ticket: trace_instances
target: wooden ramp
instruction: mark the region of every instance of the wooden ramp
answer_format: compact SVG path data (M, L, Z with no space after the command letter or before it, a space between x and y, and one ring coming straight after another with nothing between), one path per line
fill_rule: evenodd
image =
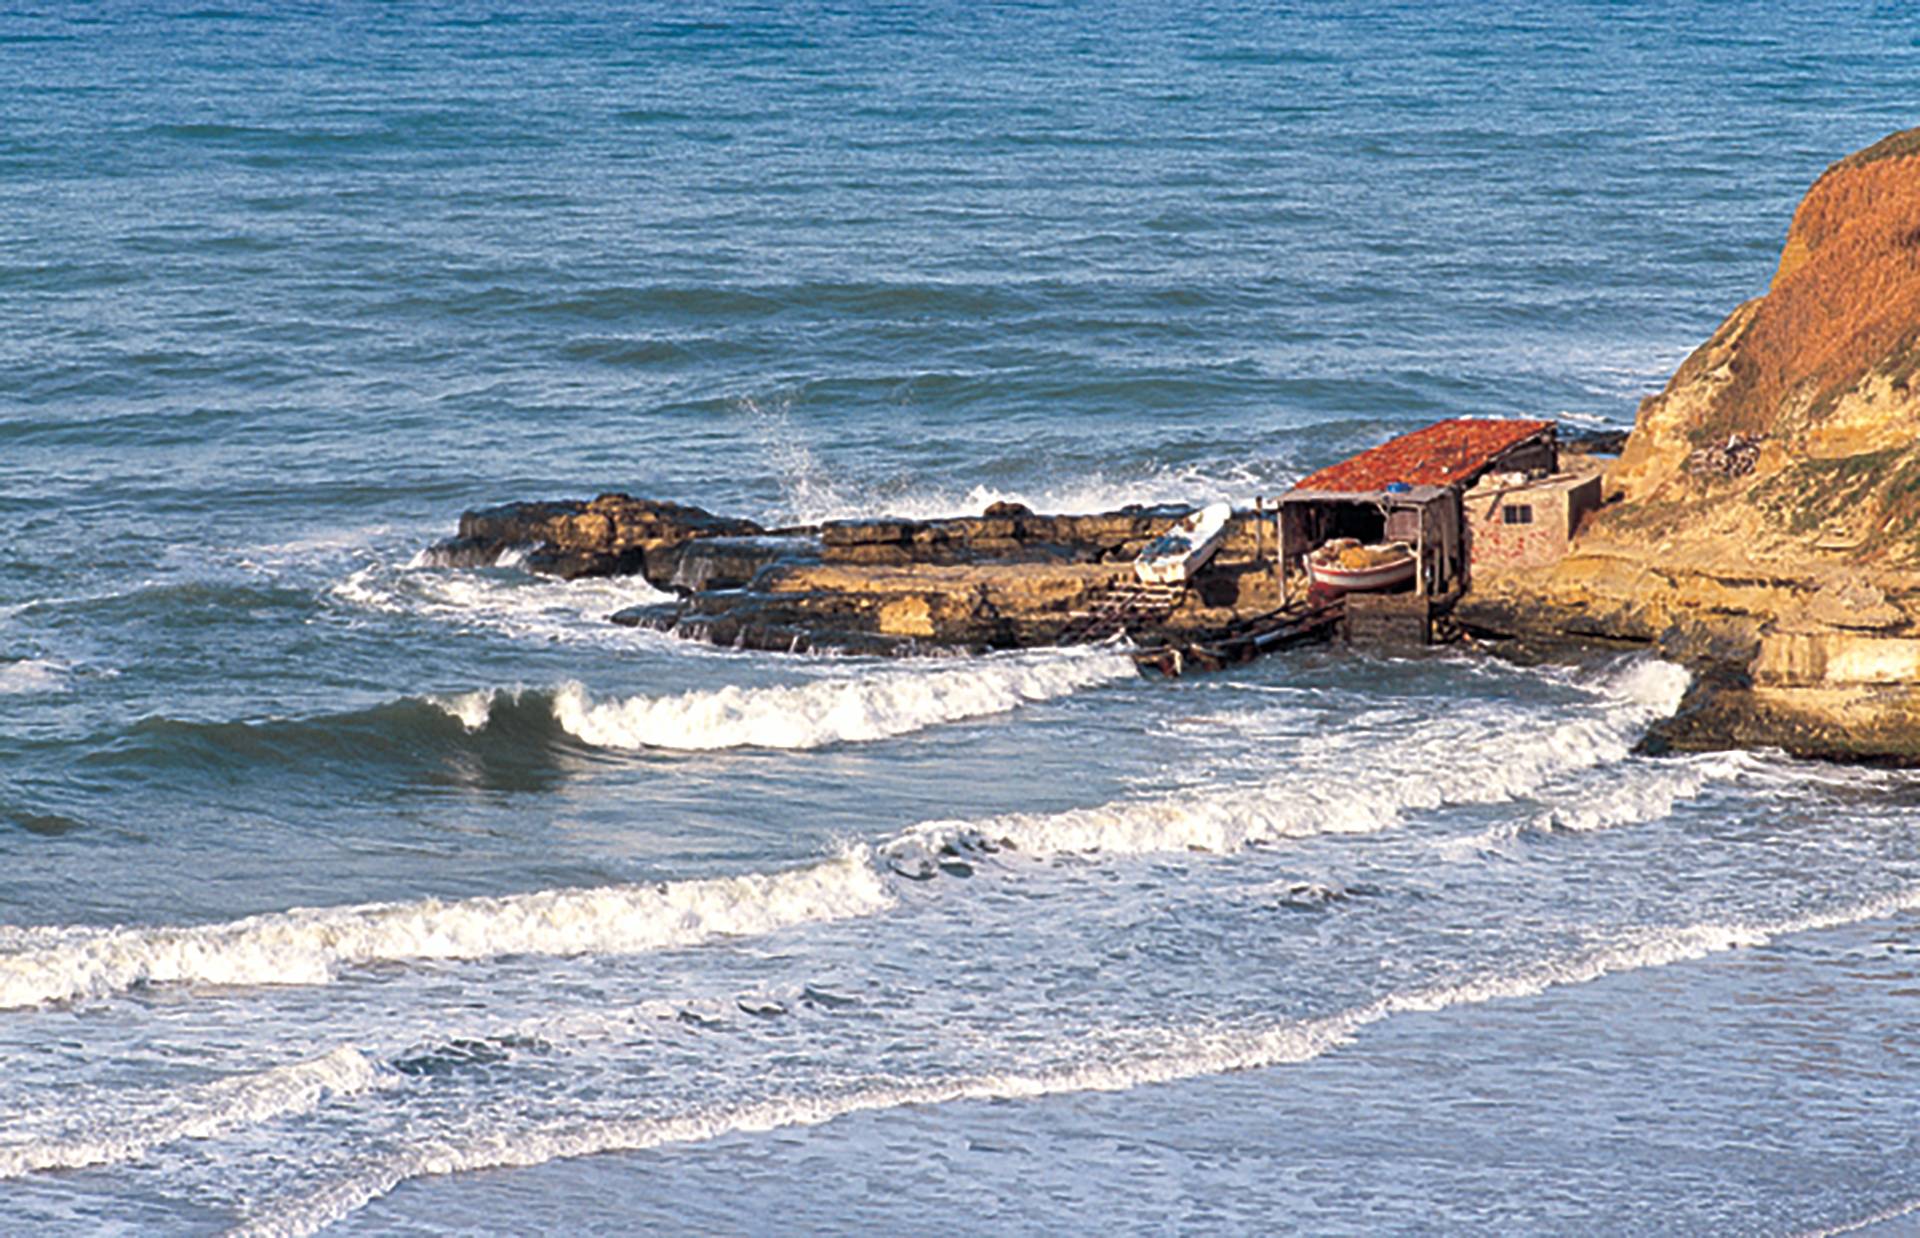
M1162 625L1184 598L1187 586L1128 582L1111 586L1092 595L1087 608L1072 612L1070 621L1056 641L1061 646L1095 643L1142 628Z
M1139 665L1153 667L1174 678L1191 669L1213 670L1249 660L1273 650L1309 640L1328 638L1338 630L1346 618L1345 598L1313 599L1260 615L1190 640L1171 640L1162 645L1137 651L1134 656Z

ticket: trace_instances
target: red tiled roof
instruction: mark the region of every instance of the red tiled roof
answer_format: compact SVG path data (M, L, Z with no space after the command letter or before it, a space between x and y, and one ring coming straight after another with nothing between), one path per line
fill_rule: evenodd
M1408 433L1317 472L1295 484L1294 490L1346 493L1378 491L1390 483L1444 486L1467 480L1502 453L1555 424L1545 420L1494 420L1454 418Z

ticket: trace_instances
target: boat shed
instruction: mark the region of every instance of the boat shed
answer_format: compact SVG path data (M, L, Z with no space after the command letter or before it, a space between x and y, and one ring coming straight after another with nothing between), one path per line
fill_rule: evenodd
M1462 495L1489 472L1552 475L1558 465L1555 427L1552 421L1454 418L1402 435L1302 479L1279 501L1278 558L1283 588L1287 575L1308 553L1331 539L1349 537L1368 543L1399 540L1414 548L1418 565L1413 584L1415 594L1433 598L1463 589L1468 581L1469 551Z

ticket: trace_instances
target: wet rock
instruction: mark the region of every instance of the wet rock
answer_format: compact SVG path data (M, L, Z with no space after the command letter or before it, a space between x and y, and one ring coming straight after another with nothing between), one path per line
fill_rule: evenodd
M755 522L718 516L701 508L615 493L600 496L588 502L566 501L526 502L467 512L461 517L456 538L432 548L429 553L475 562L492 562L509 546L534 546L525 563L532 570L565 578L643 573L657 586L666 587L678 562L664 559L657 564L648 556L698 538L757 536L763 531ZM666 574L655 580L656 570Z
M649 576L664 572L666 556L671 555L672 569L667 581L674 590L684 593L745 588L763 569L775 565L795 566L821 562L822 547L819 538L804 536L725 536L698 537L659 551L660 561L651 565Z
M1037 515L1023 505L996 503L979 517L956 517L924 521L885 519L829 522L820 529L824 562L872 566L939 565L997 562L1130 562L1147 542L1163 533L1191 509L1184 507L1130 507L1117 512L1086 515Z
M491 566L509 549L518 548L516 543L474 536L459 536L432 545L423 552L423 561L430 566L450 568L471 568Z

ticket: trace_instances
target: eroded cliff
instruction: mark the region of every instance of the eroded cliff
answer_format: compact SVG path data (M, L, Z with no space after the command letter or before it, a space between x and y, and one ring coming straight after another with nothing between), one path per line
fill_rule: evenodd
M1898 133L1826 169L1797 209L1768 293L1738 307L1638 413L1634 430L1607 481L1608 503L1585 522L1567 559L1551 569L1478 579L1462 617L1489 630L1564 633L1654 642L1702 671L1701 690L1665 734L1677 747L1775 743L1797 753L1920 761L1920 128Z

